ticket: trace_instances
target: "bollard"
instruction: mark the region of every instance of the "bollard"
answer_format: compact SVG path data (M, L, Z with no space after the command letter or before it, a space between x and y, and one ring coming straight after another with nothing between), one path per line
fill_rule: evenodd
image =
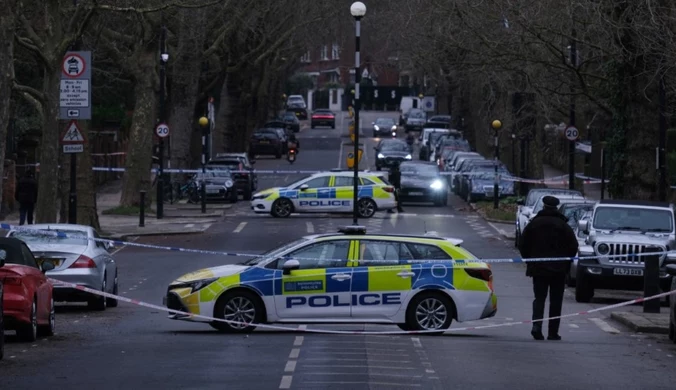
M206 212L206 184L204 180L202 180L200 187L201 208L201 213L205 214Z
M143 227L145 226L144 221L145 223L145 199L146 191L142 190L140 192L140 204L139 223L139 227Z
M659 278L660 273L659 258L659 254L654 256L644 256L644 297L656 295L660 293ZM652 299L654 300L644 301L643 306L643 313L660 313L660 307L661 303L659 299Z

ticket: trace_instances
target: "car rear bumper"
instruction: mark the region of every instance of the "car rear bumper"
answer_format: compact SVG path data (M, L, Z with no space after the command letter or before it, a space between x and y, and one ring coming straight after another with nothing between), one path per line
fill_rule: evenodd
M577 273L583 275L585 282L595 289L624 290L631 291L640 291L644 289L644 276L614 275L614 268L644 269L641 267L626 267L600 264L595 260L579 260L577 264ZM659 284L662 291L669 291L671 286L672 277L663 270L660 270Z
M326 119L312 119L311 121L311 125L316 126L318 125L323 126L333 126L335 123L335 119L328 120Z
M102 290L103 276L98 269L70 269L63 271L48 271L46 275L52 279L85 287L96 290ZM53 292L54 300L58 302L83 302L88 300L92 295L83 291L63 285L59 285L58 283L54 283Z
M32 300L22 294L19 294L9 291L8 286L4 286L3 312L6 330L14 330L17 324L25 324L30 323L30 315L32 303Z
M276 155L276 154L281 152L282 148L281 145L277 144L262 145L258 144L260 145L252 145L250 151L251 149L251 153L259 155Z

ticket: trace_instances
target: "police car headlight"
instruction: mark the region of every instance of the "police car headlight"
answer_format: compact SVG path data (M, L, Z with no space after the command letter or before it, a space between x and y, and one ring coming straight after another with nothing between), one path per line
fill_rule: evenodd
M598 245L597 250L599 255L606 255L610 252L610 248L607 244L603 243L603 244Z
M412 158L412 157L410 154L406 156L405 159L407 160L411 160Z
M435 180L434 182L430 184L430 188L434 189L435 190L439 190L443 188L443 183L439 180Z
M375 125L374 126L374 130L379 131L380 130L379 126Z
M264 199L270 195L268 194L257 194L252 197L252 200L257 200Z
M232 187L234 185L233 181L228 180L228 181L225 182L225 186L228 188Z
M377 158L382 159L386 157L381 153L380 152L377 156Z
M194 281L171 285L171 289L186 288L191 288L191 294L196 292L208 286L219 279L217 276L213 278L203 279Z

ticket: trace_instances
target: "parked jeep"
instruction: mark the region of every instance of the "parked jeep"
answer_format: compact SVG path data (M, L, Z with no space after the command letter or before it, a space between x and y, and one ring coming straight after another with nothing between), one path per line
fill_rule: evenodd
M579 221L579 230L587 234L586 245L579 248L579 260L570 271L576 276L576 289L575 296L577 302L589 302L593 298L595 289L628 290L642 290L644 279L644 264L645 256L620 256L620 255L662 252L659 256L660 268L660 286L663 291L668 291L671 284L671 277L666 271L666 264L672 261L664 252L676 249L674 213L672 205L665 203L634 201L602 200L594 208L591 219ZM606 256L599 258L583 259L590 256Z

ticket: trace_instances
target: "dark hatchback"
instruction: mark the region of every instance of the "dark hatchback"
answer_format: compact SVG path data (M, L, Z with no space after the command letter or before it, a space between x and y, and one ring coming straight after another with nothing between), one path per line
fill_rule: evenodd
M302 120L306 120L308 117L307 109L306 108L303 104L299 103L291 103L286 108L287 112L292 112L298 119Z
M244 200L250 200L253 192L257 190L257 175L254 170L253 166L255 161L249 159L247 155L243 153L221 153L207 163L207 166L216 170L222 169L231 171L234 178L238 193L242 194Z
M286 111L288 112L284 112L280 117L279 120L285 124L287 129L292 131L296 133L300 132L300 122L298 118L295 114L296 113L292 112Z
M445 206L448 202L448 188L446 182L443 178L436 164L428 162L411 161L401 163L400 167L401 177L400 201L417 202L431 202L438 206Z
M380 170L384 167L390 168L398 165L405 161L410 161L412 158L411 154L413 148L404 141L397 139L382 139L374 149L376 154L376 169Z
M250 138L249 157L253 158L257 155L271 155L280 160L284 152L284 142L283 138L277 130L278 129L260 129L255 131Z

